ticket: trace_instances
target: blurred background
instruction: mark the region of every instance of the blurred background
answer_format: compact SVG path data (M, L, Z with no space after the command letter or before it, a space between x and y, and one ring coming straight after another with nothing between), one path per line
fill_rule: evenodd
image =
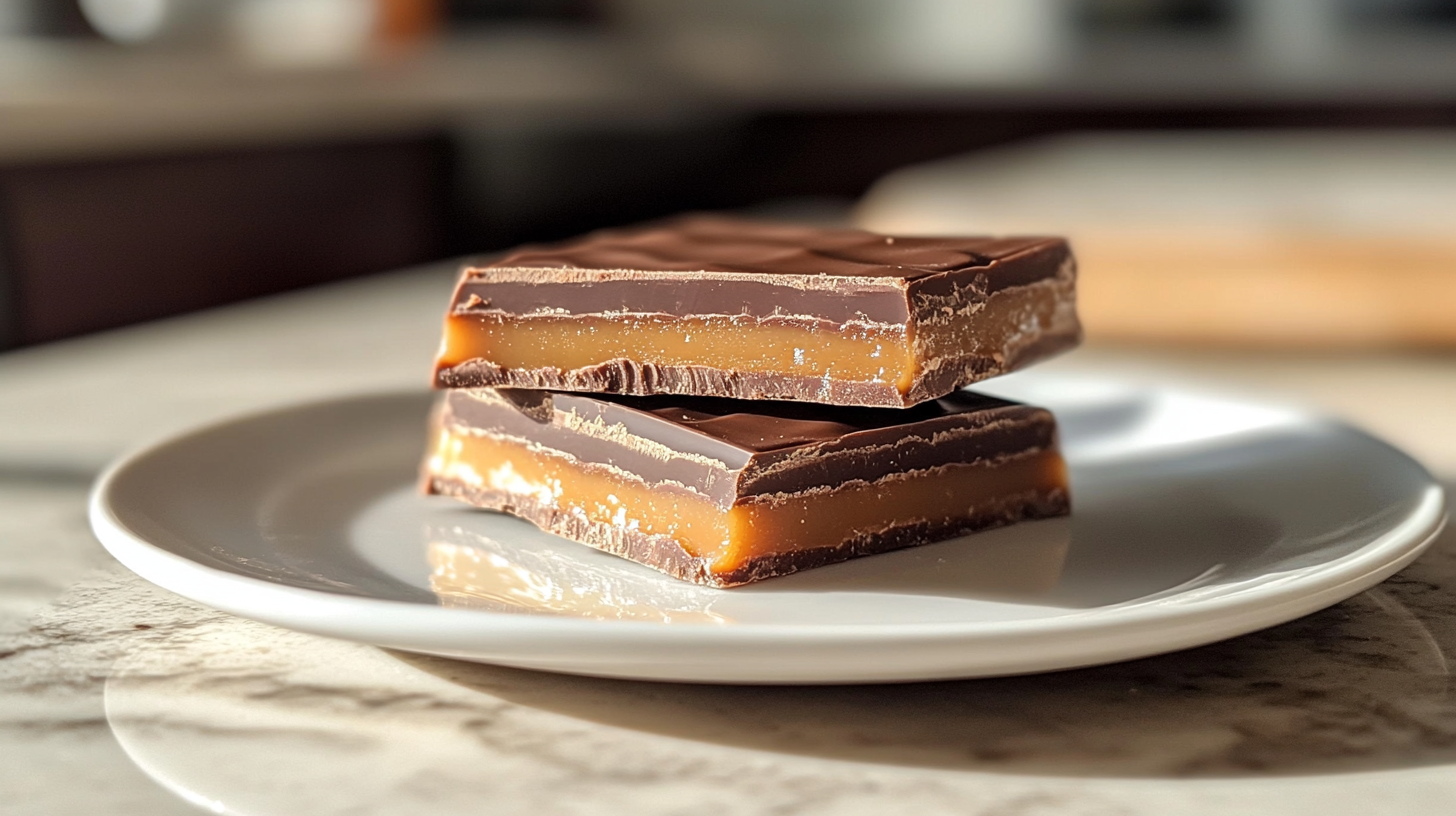
M30 345L284 290L694 209L732 209L900 232L1064 232L1084 259L1084 310L1093 339L1244 346L1441 348L1456 339L1456 0L0 0L0 349Z

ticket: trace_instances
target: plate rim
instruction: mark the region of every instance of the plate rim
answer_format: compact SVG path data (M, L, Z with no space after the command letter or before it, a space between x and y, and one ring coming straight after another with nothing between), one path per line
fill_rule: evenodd
M1058 638L1091 632L1104 636L1143 629L1178 630L1212 622L1224 623L1180 643L1161 638L1154 646L1087 662L1055 662L1035 671L1110 662L1172 651L1248 633L1317 611L1381 582L1419 557L1438 538L1447 521L1447 501L1443 488L1423 465L1396 447L1352 425L1310 411L1297 411L1300 421L1331 422L1370 439L1406 460L1425 481L1418 503L1390 529L1356 551L1322 564L1318 571L1294 576L1279 588L1259 587L1255 598L1240 590L1174 605L1157 601L1105 609L1088 616L1057 616L1006 621L964 621L815 624L753 622L724 625L670 625L641 621L596 620L569 616L521 615L477 609L449 609L435 605L338 593L283 584L205 564L151 542L126 526L110 503L112 492L132 469L159 454L229 428L287 415L365 402L412 397L424 402L430 391L394 390L362 392L285 404L207 422L140 445L115 460L97 478L88 497L88 515L92 531L111 555L139 576L167 590L216 609L272 624L356 642L442 654L448 651L419 645L423 641L442 642L473 634L482 640L507 634L538 640L574 639L588 633L626 644L772 646L922 644ZM1185 388L1104 381L1136 392L1202 394ZM1250 405L1266 405L1235 396L1218 398ZM236 595L255 598L251 603L231 603ZM971 675L950 672L921 678ZM419 638L422 627L436 636Z

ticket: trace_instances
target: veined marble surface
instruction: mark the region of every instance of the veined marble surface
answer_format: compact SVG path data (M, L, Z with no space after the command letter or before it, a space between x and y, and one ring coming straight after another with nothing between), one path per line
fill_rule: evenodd
M109 560L85 527L84 498L93 472L128 446L200 420L309 397L422 383L448 289L448 274L427 271L359 282L0 357L0 684L0 814L185 813L292 814L479 813L502 814L986 814L990 816L1085 814L1412 814L1449 812L1456 797L1456 710L1448 663L1456 653L1456 536L1448 532L1430 553L1390 582L1309 618L1226 643L1121 665L1032 677L890 686L769 688L657 684L556 676L414 656L286 632L209 610L152 587ZM1445 475L1456 473L1456 427L1447 419L1456 387L1456 359L1246 355L1089 349L1054 363L1063 370L1178 379L1309 401L1394 437Z

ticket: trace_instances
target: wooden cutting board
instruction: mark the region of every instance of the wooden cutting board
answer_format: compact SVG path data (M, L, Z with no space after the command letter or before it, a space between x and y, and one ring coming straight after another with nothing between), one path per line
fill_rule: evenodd
M1297 346L1456 346L1456 136L1439 133L1160 133L1068 137L909 168L880 180L863 199L855 214L861 226L886 233L1056 233L1070 235L1080 263L1079 300L1090 338Z

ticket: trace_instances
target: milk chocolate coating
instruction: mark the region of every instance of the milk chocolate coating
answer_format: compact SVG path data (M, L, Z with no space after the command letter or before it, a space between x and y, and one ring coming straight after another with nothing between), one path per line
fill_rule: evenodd
M869 326L894 329L913 337L916 328L942 324L957 314L972 314L996 294L1040 285L1063 305L1055 322L1030 329L1012 345L926 366L926 372L905 395L888 383L724 370L694 365L662 365L650 360L613 360L583 369L507 369L485 360L469 360L438 368L435 385L447 388L487 386L645 395L660 394L714 395L747 399L786 399L849 405L902 407L943 395L960 386L1009 371L1078 344L1081 334L1072 305L1075 265L1065 240L1052 237L892 237L851 229L826 229L707 216L688 216L644 227L601 231L555 246L524 248L491 263L465 268L452 303L451 314L502 317L650 314L689 318L741 317L830 331Z

